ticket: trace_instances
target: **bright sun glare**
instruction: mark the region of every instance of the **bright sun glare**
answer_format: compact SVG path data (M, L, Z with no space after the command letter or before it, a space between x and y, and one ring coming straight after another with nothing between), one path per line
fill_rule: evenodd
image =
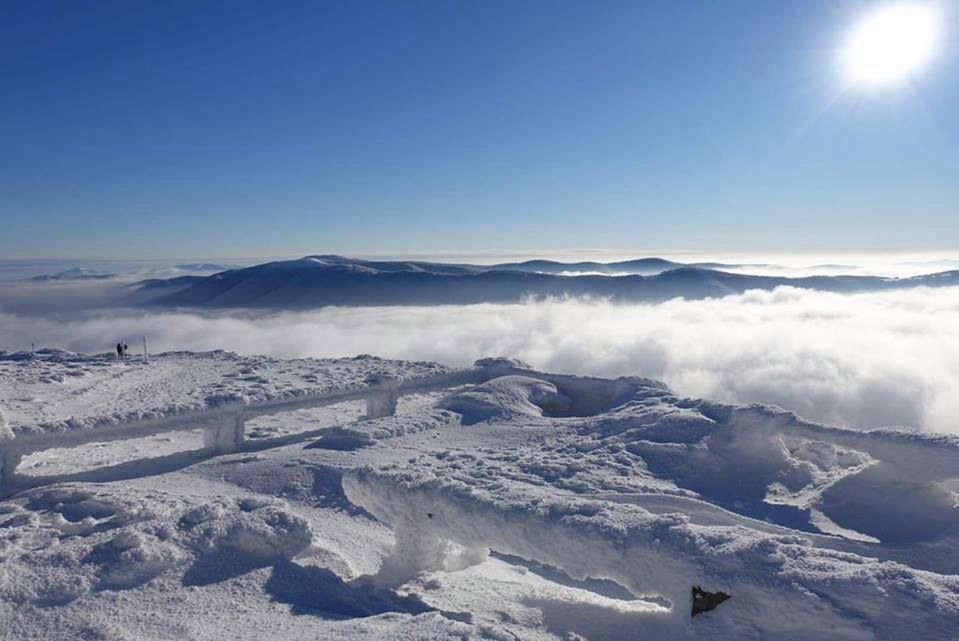
M855 84L872 86L894 84L907 78L923 66L933 54L939 34L940 14L933 4L901 3L880 6L864 17L854 28L846 40L842 53L842 61L846 78Z

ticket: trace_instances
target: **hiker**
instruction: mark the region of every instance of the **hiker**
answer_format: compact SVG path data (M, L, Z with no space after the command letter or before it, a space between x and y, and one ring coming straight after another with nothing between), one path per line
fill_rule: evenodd
M127 352L128 348L127 344L124 343L122 346L123 356L124 358L128 358L128 354Z
M117 355L118 359L123 357L123 346L122 344L118 342L116 346Z

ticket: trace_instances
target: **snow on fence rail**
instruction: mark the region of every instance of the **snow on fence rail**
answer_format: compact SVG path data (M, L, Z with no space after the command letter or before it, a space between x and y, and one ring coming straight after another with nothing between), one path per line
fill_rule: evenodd
M248 442L245 435L246 422L261 416L331 405L348 401L366 400L366 420L394 415L399 395L443 389L468 384L478 384L501 376L520 375L535 378L553 383L574 401L568 412L573 415L591 414L640 382L644 385L663 387L662 383L648 379L624 378L615 380L540 372L519 361L506 358L484 358L476 361L473 367L405 379L389 374L372 375L365 380L365 386L257 400L233 399L211 407L193 409L164 416L146 417L99 424L90 428L39 432L19 432L14 438L0 441L0 497L28 487L59 481L63 476L28 477L15 473L24 455L49 449L77 447L85 444L120 441L185 430L202 429L204 447L190 453L205 457L286 444L284 437ZM97 480L109 480L111 475L99 474Z
M245 422L261 416L325 406L347 401L366 400L366 419L379 418L394 415L399 395L479 383L511 373L520 373L540 377L553 377L527 369L527 365L508 359L489 358L478 360L472 368L451 371L436 375L404 380L392 375L379 375L368 378L364 387L328 391L264 400L232 400L213 407L191 410L170 415L103 424L91 428L49 432L22 432L14 438L0 441L0 496L33 486L58 481L59 476L29 478L15 473L24 455L49 449L75 447L94 442L101 443L141 438L163 433L202 428L204 447L198 452L202 456L221 455L254 448L245 438ZM283 444L283 438L273 439L277 445ZM261 440L255 447L260 449L265 444Z
M368 381L366 387L267 400L247 402L240 400L225 403L217 407L193 410L172 415L99 426L95 428L56 432L29 433L0 443L0 496L33 484L49 482L49 479L28 479L16 474L16 469L23 457L34 452L55 448L75 447L94 442L108 442L140 438L163 433L202 428L204 445L202 452L208 455L226 454L244 449L246 422L260 416L330 405L346 401L365 400L367 404L366 419L393 415L399 395L423 390L440 388L482 379L485 373L482 367L425 378L402 381L397 377L381 376Z

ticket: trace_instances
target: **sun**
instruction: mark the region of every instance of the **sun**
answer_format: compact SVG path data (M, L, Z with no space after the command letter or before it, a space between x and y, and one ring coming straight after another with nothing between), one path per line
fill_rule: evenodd
M929 3L904 2L879 6L861 20L853 29L845 41L841 54L844 75L852 84L866 86L892 85L907 79L923 67L934 53L939 35L941 17L937 7Z

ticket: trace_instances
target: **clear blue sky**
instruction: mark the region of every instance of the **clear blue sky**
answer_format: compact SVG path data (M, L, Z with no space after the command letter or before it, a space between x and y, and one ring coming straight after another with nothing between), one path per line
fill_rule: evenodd
M0 257L109 257L246 256L332 252L349 254L579 248L745 251L851 251L956 249L959 245L959 31L953 10L936 60L904 86L881 90L849 90L837 68L837 48L857 16L872 3L859 1L510 1L262 2L0 1Z

